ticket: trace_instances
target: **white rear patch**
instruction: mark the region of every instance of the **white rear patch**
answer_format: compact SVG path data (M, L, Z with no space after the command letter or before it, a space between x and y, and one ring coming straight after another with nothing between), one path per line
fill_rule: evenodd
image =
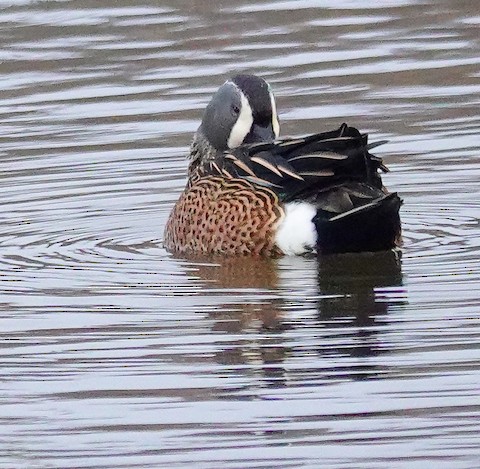
M285 205L285 217L278 227L275 237L276 244L282 251L285 255L299 255L316 250L317 234L313 219L316 214L316 208L311 204L304 202L292 202Z
M227 144L230 149L235 148L242 144L244 140L250 131L253 123L253 115L251 107L248 100L240 89L238 89L241 99L241 106L239 115L236 122L232 128Z

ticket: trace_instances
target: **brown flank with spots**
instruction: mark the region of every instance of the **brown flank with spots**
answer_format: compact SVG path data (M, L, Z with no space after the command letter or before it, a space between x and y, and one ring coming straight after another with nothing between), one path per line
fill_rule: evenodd
M180 253L191 253L196 252L216 254L276 256L281 254L274 242L275 229L284 217L284 211L280 206L277 195L270 189L263 187L255 187L244 179L226 179L211 176L198 179L187 187L176 204L167 222L165 233L165 246L168 250Z

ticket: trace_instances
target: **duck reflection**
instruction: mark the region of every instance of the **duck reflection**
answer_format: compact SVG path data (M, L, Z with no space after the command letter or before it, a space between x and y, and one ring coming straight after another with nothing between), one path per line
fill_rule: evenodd
M288 259L218 258L195 266L196 275L203 279L209 295L220 295L221 306L208 314L214 322L213 331L227 334L225 344L215 357L216 362L222 364L233 374L261 374L263 386L280 387L292 378L287 371L286 362L291 359L308 360L306 373L324 378L338 377L354 379L364 379L376 374L374 362L350 362L350 367L340 363L343 357L370 357L386 351L386 347L378 345L378 327L386 318L391 302L390 288L395 291L402 285L401 260L398 252L374 253L327 256L316 259L292 258ZM298 337L303 327L305 342ZM328 359L318 363L318 356Z
M285 330L290 327L284 305L284 298L277 294L280 282L278 266L278 260L259 258L233 258L211 257L209 263L197 264L195 273L206 282L205 286L211 295L220 294L224 300L221 307L209 313L209 317L214 320L214 332L229 334L225 346L215 355L216 362L225 365L225 370L234 375L260 374L263 385L279 387L284 383L285 373L283 363L291 353L291 349L287 344L284 335Z
M339 316L354 316L356 325L362 326L371 324L371 316L387 313L389 302L381 302L376 292L380 289L386 289L401 286L403 282L401 268L401 253L397 251L384 251L386 252L351 254L325 256L319 259L318 266L318 282L319 292L322 296L319 302L319 319L325 320Z
M318 268L318 278L319 298L317 304L317 316L319 323L324 325L322 337L328 343L338 343L340 347L323 347L320 343L316 351L323 356L330 355L366 358L388 352L388 347L383 343L379 343L378 333L382 325L388 322L387 314L394 301L397 304L404 301L398 291L402 292L403 278L401 268L401 251L386 251L384 252L351 254L328 256L319 259ZM347 373L351 379L367 379L376 374L375 360L354 361L351 366L342 367L342 373Z

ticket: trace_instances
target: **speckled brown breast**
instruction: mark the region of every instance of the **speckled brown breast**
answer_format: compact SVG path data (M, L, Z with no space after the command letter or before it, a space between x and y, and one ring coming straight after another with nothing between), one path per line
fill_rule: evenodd
M183 253L214 253L234 255L251 255L274 256L280 254L274 243L275 228L285 215L279 204L277 195L269 189L261 187L255 187L247 181L240 179L225 179L210 176L199 179L185 189L170 215L165 230L164 240L166 248L171 251Z

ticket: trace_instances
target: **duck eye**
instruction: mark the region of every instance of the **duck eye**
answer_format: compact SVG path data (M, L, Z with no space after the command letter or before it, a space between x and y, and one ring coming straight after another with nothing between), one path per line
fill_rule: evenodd
M235 105L233 105L232 108L232 110L234 114L238 114L240 113L240 109L239 106Z

